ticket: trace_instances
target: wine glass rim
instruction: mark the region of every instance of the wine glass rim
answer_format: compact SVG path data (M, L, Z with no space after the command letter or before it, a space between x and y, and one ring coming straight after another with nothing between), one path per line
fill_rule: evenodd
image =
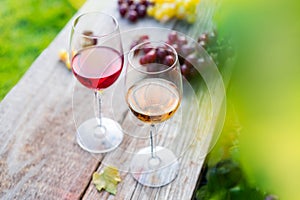
M174 47L171 45L163 41L159 41L149 40L151 41L146 41L138 44L132 48L129 52L128 57L128 61L131 66L136 70L142 73L149 74L160 74L168 71L174 68L175 68L176 65L178 61L178 55ZM171 49L175 56L175 60L174 60L173 64L166 69L159 71L151 72L143 70L141 70L132 63L131 59L129 59L129 56L134 55L134 52L142 46L149 43L149 44L152 43L162 44L164 45Z
M118 31L119 27L119 24L116 18L113 16L107 13L98 11L93 11L89 12L85 12L77 16L74 20L72 24L72 28L75 32L79 33L82 37L91 38L100 38L108 36L117 31ZM108 17L112 18L112 19L115 24L115 26L113 30L104 34L100 35L88 35L81 33L80 32L76 26L78 22L79 19L90 14L99 14L104 15Z

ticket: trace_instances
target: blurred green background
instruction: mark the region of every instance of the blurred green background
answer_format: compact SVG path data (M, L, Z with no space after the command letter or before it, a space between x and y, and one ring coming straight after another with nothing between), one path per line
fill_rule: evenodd
M295 0L281 1L274 1L268 0L264 1L254 0L249 1L223 0L219 11L215 17L220 32L225 35L229 34L233 35L237 50L237 61L228 92L228 99L233 105L241 127L238 144L239 152L238 159L250 182L260 189L277 195L280 199L289 200L297 200L300 196L299 184L300 176L300 55L300 2Z
M21 1L17 0L0 0L0 29L1 33L0 42L0 102L7 93L18 81L30 66L31 64L41 52L53 39L75 13L78 8L82 5L83 0L25 0Z

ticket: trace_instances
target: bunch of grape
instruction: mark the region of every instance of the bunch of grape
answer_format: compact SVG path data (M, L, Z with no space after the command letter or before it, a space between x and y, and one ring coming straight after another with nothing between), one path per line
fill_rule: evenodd
M207 60L206 60L195 51L195 47L188 43L187 38L183 35L179 34L175 31L171 31L168 35L166 43L172 45L177 52L181 70L182 75L186 78L190 79L198 75L197 69L194 67L204 65ZM206 50L218 67L223 66L228 59L234 56L233 48L229 41L225 39L218 39L216 31L209 33L202 33L198 38L198 44ZM169 62L162 59L169 59L169 58L161 56L166 54L160 52L160 48L155 50L150 48L144 48L143 51L145 56L141 58L140 62L143 64L150 63L156 59L157 57L162 58L159 63L163 64ZM136 40L132 42L131 48L138 44L149 40L149 35L142 35Z
M145 44L142 48L138 49L135 50L134 54L136 55L140 54L140 58L139 60L140 64L145 65L147 65L147 67L154 67L146 64L156 63L161 64L165 66L171 66L174 64L175 60L174 53L170 52L167 48L163 46L157 47L156 48L145 43ZM136 40L131 44L131 48L132 48L138 44L149 41L149 36L147 35L142 35ZM159 66L162 67L164 66Z
M118 7L121 17L126 18L131 22L135 22L139 19L137 18L144 18L146 15L148 6L152 5L151 1L145 0L136 1L132 0L118 0Z
M197 70L193 67L202 63L204 61L197 54L192 46L188 44L188 41L186 37L182 35L178 35L176 31L173 31L168 34L168 38L166 42L172 46L177 52L181 70L182 75L187 79L191 78L197 74ZM140 64L147 64L155 62L163 64L169 66L173 64L175 60L174 56L163 47L155 48L147 47L143 47L142 51L144 55L140 58ZM136 40L132 41L131 48L132 48L136 45L149 40L149 35L142 35ZM139 53L138 49L135 53Z
M151 47L148 47L143 49L144 55L140 57L140 63L143 65L147 64L156 63L162 64L166 66L171 66L173 65L175 61L174 54L173 54L164 47L159 47L155 48Z
M152 17L153 17L159 21L164 22L165 22L173 18L182 19L180 20L185 20L190 23L194 22L196 18L196 10L197 6L200 1L201 0L170 0L166 1L162 0L153 0L154 6L149 7L147 11L147 14Z
M187 38L183 35L178 35L177 31L173 31L168 34L168 38L167 43L173 46L173 47L177 52L179 60L181 67L181 72L183 76L188 79L191 78L197 74L197 70L193 67L200 64L203 62L203 59L199 56L195 50L195 48L191 46L188 42Z

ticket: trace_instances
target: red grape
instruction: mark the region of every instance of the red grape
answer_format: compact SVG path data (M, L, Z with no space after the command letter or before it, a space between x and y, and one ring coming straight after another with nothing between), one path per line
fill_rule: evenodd
M176 43L178 36L176 31L171 31L173 32L170 32L168 36L168 41L171 43L169 44L173 44Z
M144 41L149 40L149 36L147 35L143 35L139 37L140 42L141 41Z
M146 6L148 6L148 3L147 2L149 1L145 0L140 0L140 4Z
M180 45L184 45L188 43L186 37L184 36L180 36L177 41L177 44Z
M172 66L174 64L175 60L173 56L172 55L169 55L165 56L165 57L163 61L163 64L168 66Z
M128 10L128 5L126 3L122 3L119 7L119 12L122 17L124 17L126 14Z
M177 44L173 44L172 46L179 55L179 53L180 50Z
M164 48L160 47L159 46L156 50L157 58L161 60L162 60L167 56L167 52Z
M186 77L186 79L189 75L190 71L189 67L184 64L182 65L181 66L181 71L182 75Z
M154 6L155 3L152 1L146 1L146 5L147 7L150 6Z
M208 33L204 33L200 35L198 39L198 42L202 41L207 42L208 42L209 37Z
M156 54L155 49L153 49L146 54L145 53L146 60L147 58L148 63L152 63L156 61Z
M183 55L181 56L186 56L192 53L194 49L189 45L187 44L183 45L181 48L181 52Z
M137 10L138 16L142 18L146 16L146 6L141 4L140 3L137 7Z
M137 21L138 17L137 12L134 10L130 10L128 13L128 19L132 22L133 22Z
M146 54L152 50L153 50L153 47L145 45L145 47L143 47L143 52Z
M134 4L133 4L129 6L129 10L132 10L137 11L137 6Z
M154 63L156 60L156 53L154 49L152 48L153 49L146 54L141 57L140 58L140 64L144 65L145 64Z
M140 56L140 64L144 65L148 63L147 57L146 56L142 56L141 58Z
M131 5L135 2L132 0L127 0L127 4L130 5Z

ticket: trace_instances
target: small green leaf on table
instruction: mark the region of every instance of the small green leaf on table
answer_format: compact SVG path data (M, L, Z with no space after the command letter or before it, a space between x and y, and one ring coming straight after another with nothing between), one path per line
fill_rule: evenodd
M117 192L117 186L118 184L121 180L118 169L114 167L110 166L108 166L100 173L95 172L93 175L92 181L99 192L103 189L110 193L111 194L115 195Z

